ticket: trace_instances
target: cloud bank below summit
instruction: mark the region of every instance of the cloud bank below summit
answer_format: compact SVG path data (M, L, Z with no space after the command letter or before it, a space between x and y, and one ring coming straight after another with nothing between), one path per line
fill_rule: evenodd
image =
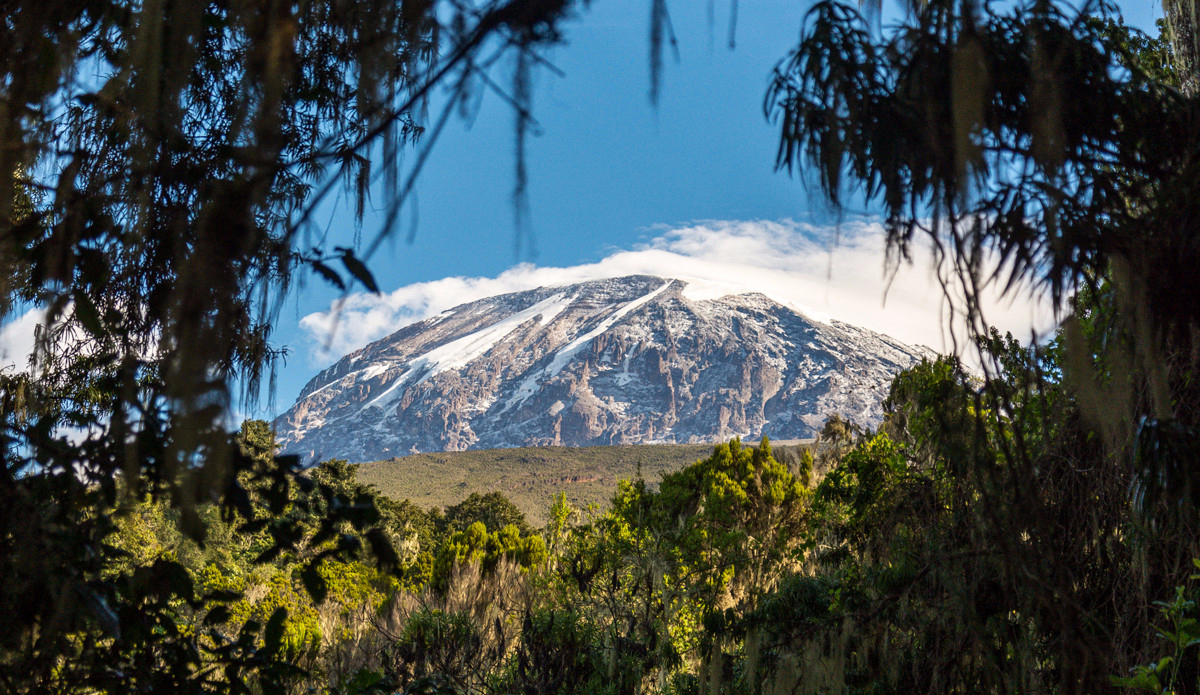
M383 295L351 294L326 310L306 315L299 321L309 343L308 356L313 365L322 365L412 323L467 302L499 294L597 279L643 274L687 280L686 297L699 300L757 291L818 321L839 320L880 332L910 344L925 345L941 352L963 354L964 325L950 318L962 314L950 310L962 303L948 301L936 279L932 252L924 247L913 254L913 261L889 270L885 265L885 233L878 223L855 221L833 228L788 221L708 221L672 229L661 228L655 238L630 250L617 250L597 262L565 267L516 266L495 277L453 277L409 285ZM1050 302L1021 289L1002 299L997 291L988 290L983 309L986 322L1025 341L1051 331L1056 323Z

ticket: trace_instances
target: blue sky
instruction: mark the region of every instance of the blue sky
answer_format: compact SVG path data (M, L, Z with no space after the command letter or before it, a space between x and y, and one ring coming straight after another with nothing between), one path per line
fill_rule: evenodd
M545 54L563 76L542 69L536 76L533 109L540 133L528 141L529 220L536 253L515 254L512 194L514 160L513 111L494 94L484 94L473 119L449 121L417 185L418 225L411 245L400 234L384 243L370 262L384 296L353 295L335 312L338 293L312 277L290 297L278 319L274 340L292 353L281 369L273 407L264 403L254 415L268 418L288 407L309 378L346 351L431 313L492 293L634 271L689 277L712 292L759 290L821 318L843 319L941 350L948 349L943 303L926 266L902 270L886 293L881 238L869 221L854 220L835 231L831 215L797 181L773 170L777 132L763 115L763 99L772 68L795 45L808 3L778 0L739 2L735 50L727 46L729 0L709 1L669 2L681 60L666 58L658 107L649 104L649 6L648 0L599 0L565 27L567 43ZM997 308L992 321L1022 337L1048 329L1048 309L1025 300ZM329 248L355 238L349 208L327 206L318 224L330 228ZM1149 31L1162 9L1150 0L1135 0L1121 4L1127 22ZM4 328L10 354L32 337L33 316L23 316ZM380 220L369 214L362 231L366 241ZM511 77L505 67L494 75L502 85Z

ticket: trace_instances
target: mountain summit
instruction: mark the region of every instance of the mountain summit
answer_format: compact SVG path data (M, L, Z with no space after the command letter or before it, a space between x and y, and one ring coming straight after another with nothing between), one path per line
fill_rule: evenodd
M282 447L310 463L335 456L361 462L416 452L544 445L584 445L714 441L732 437L789 439L813 437L830 414L839 413L861 424L876 425L882 416L880 403L894 374L932 352L841 322L819 323L756 292L700 301L685 297L685 281L646 276L634 276L512 293L471 302L409 326L348 355L307 383L296 403L274 423Z

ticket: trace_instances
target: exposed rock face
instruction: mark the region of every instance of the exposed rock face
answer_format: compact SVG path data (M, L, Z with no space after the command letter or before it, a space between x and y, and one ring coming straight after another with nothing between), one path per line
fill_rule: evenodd
M358 461L382 459L412 452L540 445L582 445L713 441L733 437L810 438L835 411L865 425L876 425L882 416L880 404L893 375L931 352L844 323L820 324L758 293L695 302L684 296L685 281L635 276L516 293L471 302L406 328L344 357L310 381L295 404L274 423L284 449L310 462L336 457Z

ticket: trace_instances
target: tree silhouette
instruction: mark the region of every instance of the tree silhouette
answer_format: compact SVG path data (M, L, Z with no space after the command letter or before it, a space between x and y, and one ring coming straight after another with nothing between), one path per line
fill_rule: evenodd
M205 691L277 689L291 673L278 640L285 617L276 616L229 644L177 626L202 598L169 557L125 576L106 575L118 552L105 542L124 508L145 496L170 501L186 534L203 543L207 528L197 509L214 502L255 532L269 531L277 548L326 543L343 522L359 528L374 522L370 514L336 502L336 491L294 475L295 461L252 456L227 432L234 399L255 393L281 353L270 342L271 320L289 286L308 269L336 287L378 290L356 249L329 247L311 223L312 210L336 191L348 191L360 219L371 187L381 186L390 202L377 239L390 234L429 144L453 111L498 61L514 55L525 82L541 48L559 40L558 26L576 5L572 0L334 2L54 1L7 4L0 25L0 239L4 267L1 308L48 307L32 374L0 373L4 470L0 477L0 612L8 619L0 644L0 680L6 690ZM294 507L298 498L328 512L327 523L309 532L285 519L254 519L247 485L275 512ZM454 89L447 111L428 124L419 117L434 87ZM313 562L303 575L315 596L323 591ZM417 144L417 164L403 170L400 150ZM516 109L528 110L528 93L517 90Z
M1195 458L1200 448L1197 337L1200 333L1197 226L1198 123L1191 62L1174 72L1163 43L1119 25L1112 5L1092 1L1077 9L1042 0L1000 6L932 0L883 35L875 34L856 6L825 0L811 9L798 47L778 67L766 101L767 112L781 126L777 165L794 172L807 165L823 194L837 206L852 192L882 208L889 252L900 263L918 242L933 245L943 288L965 296L970 339L979 345L985 371L976 387L917 372L893 386L893 398L927 403L896 420L923 433L913 443L952 474L952 509L970 508L969 535L950 536L925 567L952 569L954 554L977 551L987 556L989 581L942 589L964 617L986 604L1029 617L1032 638L1049 649L1043 677L1063 692L1091 692L1110 686L1098 663L1122 663L1152 654L1149 602L1186 583L1200 546ZM990 288L1014 295L1025 285L1049 297L1065 316L1060 335L1049 345L1029 351L991 332L978 299ZM986 660L995 687L1022 681L1000 660ZM998 653L1023 649L1015 637L997 636ZM1050 537L1062 542L1034 549L1016 539ZM1189 50L1176 40L1175 59Z

